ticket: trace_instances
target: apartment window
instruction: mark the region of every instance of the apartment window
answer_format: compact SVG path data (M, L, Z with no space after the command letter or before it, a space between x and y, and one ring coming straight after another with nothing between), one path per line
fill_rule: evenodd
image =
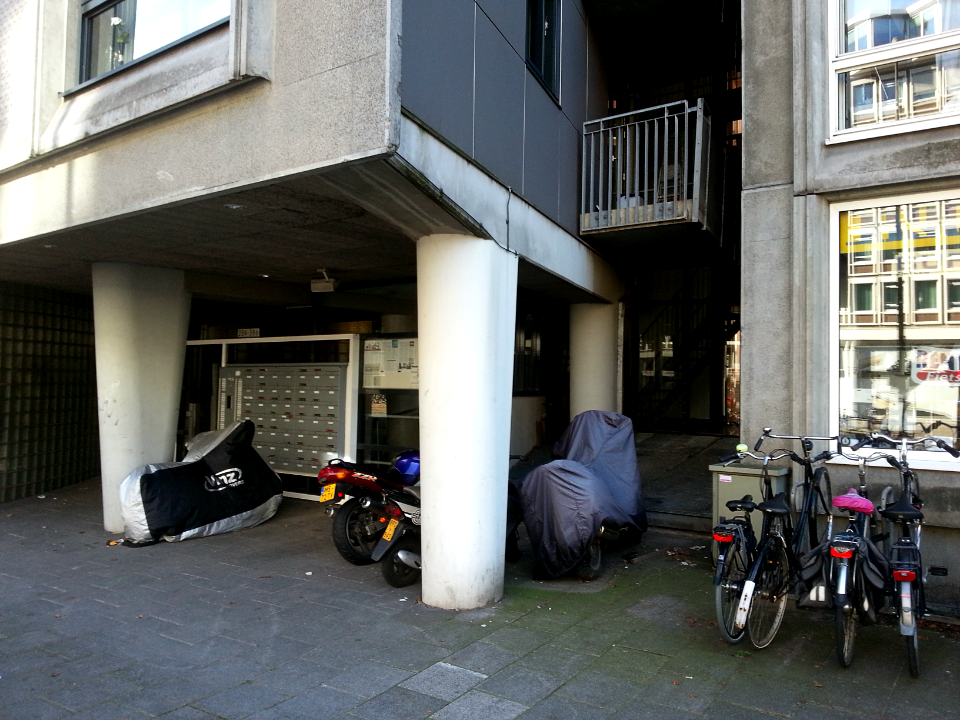
M960 317L960 275L947 264L954 253L950 245L960 218L960 191L834 205L831 212L835 234L837 297L835 397L839 433L851 443L872 431L915 437L935 434L956 444L960 395L960 335L956 332Z
M937 126L959 121L960 111L960 0L921 1L912 3L905 0L833 0L835 32L832 47L832 73L836 103L835 137L884 134L900 126Z
M105 0L89 0L82 4L81 82L97 77L222 21L230 15L230 0L122 0L116 3Z
M560 0L527 0L527 63L555 99L559 98L560 80Z

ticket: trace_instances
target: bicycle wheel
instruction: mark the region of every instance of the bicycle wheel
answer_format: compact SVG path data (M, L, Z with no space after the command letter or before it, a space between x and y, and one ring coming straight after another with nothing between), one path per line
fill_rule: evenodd
M912 621L914 625L913 634L905 636L907 646L908 662L909 670L912 677L919 677L920 672L919 649L918 641L919 635L919 629L917 626L919 594L917 586L918 580L910 584L911 607Z
M852 607L846 609L837 605L835 613L836 650L840 666L846 668L850 666L852 662L857 625L857 617Z
M813 518L818 519L821 514L825 517L823 529L817 532L815 543L811 537L811 546L816 547L833 536L833 514L831 504L833 495L829 473L825 467L820 467L814 472L814 477L819 490L814 506L815 513Z
M762 649L768 646L777 634L786 608L789 579L789 562L783 540L778 536L772 536L764 551L756 581L756 585L747 618L747 629L751 642L755 648Z
M735 537L724 554L723 566L720 575L720 582L715 589L715 602L718 625L722 637L729 643L739 643L744 637L744 628L736 629L734 621L747 570L743 548L739 537Z

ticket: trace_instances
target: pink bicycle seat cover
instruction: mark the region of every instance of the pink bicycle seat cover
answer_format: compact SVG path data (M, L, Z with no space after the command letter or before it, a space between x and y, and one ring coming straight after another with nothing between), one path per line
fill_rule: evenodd
M862 513L871 514L874 512L874 504L869 500L859 495L856 490L851 488L845 495L837 496L833 498L833 505L838 508L846 510L851 510Z

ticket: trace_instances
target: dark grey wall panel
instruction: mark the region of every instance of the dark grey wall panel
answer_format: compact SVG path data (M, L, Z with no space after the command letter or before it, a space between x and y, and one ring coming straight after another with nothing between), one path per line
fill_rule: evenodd
M503 182L519 192L523 182L522 164L523 155L524 85L526 70L525 62L513 52L506 40L483 13L477 15L476 50L476 91L474 156L477 161L493 173Z
M477 0L477 4L504 36L521 59L525 59L526 47L526 2L522 0Z
M591 33L588 37L588 68L587 91L587 105L586 112L588 120L606 117L608 97L604 73L598 47L594 38Z
M588 30L583 18L572 2L563 2L562 7L561 97L562 110L571 123L581 126L586 119L586 90L588 66Z
M525 134L524 143L524 176L523 193L526 198L552 219L558 220L559 127L562 117L555 103L533 75L527 70L526 78Z
M561 118L559 132L559 167L558 171L559 185L559 221L562 226L573 234L578 234L580 204L581 200L580 191L580 179L582 126L575 126Z
M476 9L473 0L405 0L403 4L402 33L402 104L443 136L468 153L472 153L474 19Z

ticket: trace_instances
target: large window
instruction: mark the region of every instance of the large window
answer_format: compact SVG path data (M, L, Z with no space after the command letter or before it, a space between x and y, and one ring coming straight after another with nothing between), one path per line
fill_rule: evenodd
M527 61L529 66L555 98L559 99L560 81L560 0L527 0Z
M81 82L97 77L227 18L230 13L230 0L122 0L118 3L107 0L89 0L82 5L83 16L81 62Z
M960 396L960 274L952 264L955 252L945 238L954 238L960 199L960 192L834 206L835 230L838 237L838 376L839 433L851 443L874 430L893 436L941 436L956 444Z
M832 59L836 115L833 134L838 138L888 131L899 126L933 126L960 121L960 32L960 0L922 0L912 3L907 0L834 0L834 23Z

